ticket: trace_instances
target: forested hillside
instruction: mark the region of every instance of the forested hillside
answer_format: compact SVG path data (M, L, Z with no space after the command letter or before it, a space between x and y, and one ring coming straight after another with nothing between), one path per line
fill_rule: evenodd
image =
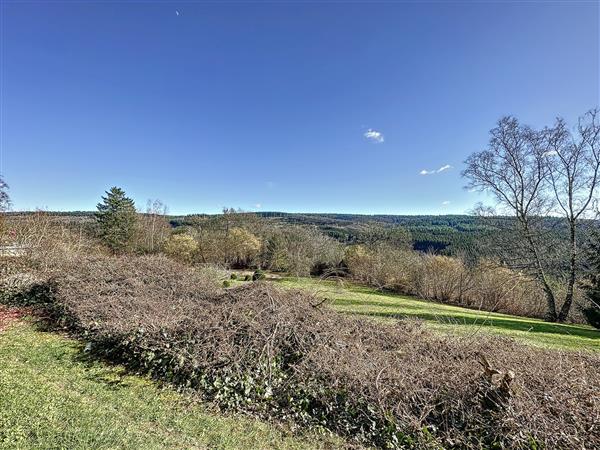
M343 243L353 243L359 240L360 236L368 226L377 225L388 227L400 227L409 232L414 250L451 256L460 255L477 255L481 256L486 254L486 237L498 232L511 229L514 218L500 216L488 217L480 217L472 215L441 215L437 216L419 215L371 215L353 214L315 213L257 212L244 214L255 215L269 222L313 227ZM80 224L93 223L94 213L86 211L75 211L71 212L48 212L48 214L62 221ZM212 216L205 214L193 214L189 215L169 215L168 219L173 228L188 225L196 219ZM551 233L565 225L559 218L545 218L542 225ZM6 214L13 216L27 215L29 212L14 212Z

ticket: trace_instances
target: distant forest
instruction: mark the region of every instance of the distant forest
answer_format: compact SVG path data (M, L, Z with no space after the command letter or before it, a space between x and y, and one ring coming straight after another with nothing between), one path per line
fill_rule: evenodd
M365 226L374 225L389 227L401 227L410 233L414 250L450 256L478 257L485 256L487 252L485 246L488 236L514 227L514 218L503 216L482 217L471 215L374 215L352 214L317 213L255 212L250 213L269 221L317 228L325 234L347 244L356 242ZM48 211L50 215L64 218L66 221L84 223L93 220L93 211L54 212ZM189 215L167 215L171 226L175 228L189 224L193 218L210 216L207 214L193 214ZM548 217L543 220L544 226L551 234L565 226L562 218ZM28 214L27 212L13 212L7 214L16 216Z

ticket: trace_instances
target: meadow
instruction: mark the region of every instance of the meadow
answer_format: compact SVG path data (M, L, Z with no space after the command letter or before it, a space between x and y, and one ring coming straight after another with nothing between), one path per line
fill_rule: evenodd
M308 434L292 436L285 428L240 415L225 415L192 398L169 387L161 385L148 378L131 374L123 366L107 364L92 357L84 351L85 344L64 335L42 331L30 317L0 333L0 449L47 449L51 448L88 449L114 449L121 448L154 449L168 448L173 449L245 449L268 448L297 449L332 448L341 446L341 440L324 435Z
M413 319L426 321L428 327L443 333L473 336L479 333L486 333L513 338L524 343L537 346L562 349L600 351L600 331L590 326L575 324L550 323L539 319L517 316L467 308L428 301L408 296L384 292L344 280L333 281L304 277L271 277L270 279L282 286L295 289L305 289L326 300L337 310L345 314L361 315L384 320L398 320Z

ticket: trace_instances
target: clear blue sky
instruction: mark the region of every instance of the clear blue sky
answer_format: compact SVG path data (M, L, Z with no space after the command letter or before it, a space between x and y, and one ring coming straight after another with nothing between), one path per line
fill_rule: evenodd
M123 187L142 207L148 198L161 198L173 213L215 212L225 205L249 210L421 214L464 213L478 200L477 194L464 192L460 172L467 154L485 147L489 130L501 115L512 114L535 127L551 123L557 114L571 121L599 103L599 6L597 2L215 2L1 1L1 117L2 173L10 186L15 209L93 210L102 192L114 184Z

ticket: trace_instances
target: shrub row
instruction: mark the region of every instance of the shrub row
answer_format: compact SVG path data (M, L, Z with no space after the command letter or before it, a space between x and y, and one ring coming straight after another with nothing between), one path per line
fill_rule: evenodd
M403 320L391 326L339 315L306 293L278 290L263 281L223 291L215 281L190 268L161 257L86 257L65 261L48 282L46 308L59 320L92 344L93 351L175 385L192 389L223 407L302 426L321 427L360 442L384 448L600 448L600 434L596 433L600 385L600 359L597 355L540 350L520 345L510 340L490 337L462 338L433 334L417 323Z
M543 291L531 278L505 267L500 267L491 261L481 260L475 265L468 265L460 258L420 253L409 250L402 250L379 246L371 249L360 245L351 247L347 250L345 260L351 277L357 281L381 289L418 296L422 298L484 310L531 317L543 318L546 310L546 303ZM581 320L580 314L572 314L574 320ZM581 296L577 291L578 303L582 301Z

